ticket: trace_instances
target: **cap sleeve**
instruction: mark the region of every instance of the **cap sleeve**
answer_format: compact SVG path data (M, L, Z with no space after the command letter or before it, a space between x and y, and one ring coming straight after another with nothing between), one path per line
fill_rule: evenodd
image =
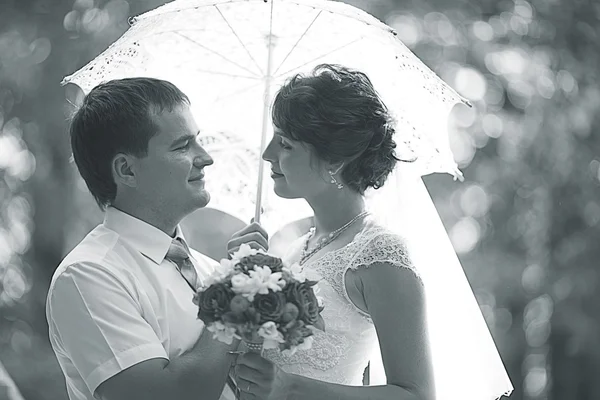
M422 279L419 273L415 267L411 259L404 239L397 235L390 232L380 231L366 240L364 245L351 262L349 268L352 269L357 269L361 267L370 267L375 264L385 263L390 264L398 268L405 268L411 270L417 277L422 284Z

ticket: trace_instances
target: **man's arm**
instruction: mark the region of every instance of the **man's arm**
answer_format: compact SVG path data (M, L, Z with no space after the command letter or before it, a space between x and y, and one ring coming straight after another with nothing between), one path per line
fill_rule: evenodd
M205 331L191 350L176 359L170 359L154 329L143 316L137 297L137 292L128 281L119 278L98 264L81 263L69 267L57 278L48 298L50 331L59 347L54 349L68 356L90 391L104 400L157 399L172 399L217 400L223 389L232 359L226 352L236 348L237 343L226 345L212 339L210 332Z
M137 398L152 400L177 399L214 400L219 399L224 387L233 356L225 356L228 352L237 348L237 341L230 346L213 339L211 333L205 330L193 348L178 358L170 361L160 358L144 361L129 368L108 379L97 388L96 393L102 400L125 400Z

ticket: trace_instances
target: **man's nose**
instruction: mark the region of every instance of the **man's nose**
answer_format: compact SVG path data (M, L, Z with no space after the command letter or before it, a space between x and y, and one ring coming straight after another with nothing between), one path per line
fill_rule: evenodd
M213 158L202 148L194 159L194 164L197 166L203 167L205 166L212 165L214 162Z

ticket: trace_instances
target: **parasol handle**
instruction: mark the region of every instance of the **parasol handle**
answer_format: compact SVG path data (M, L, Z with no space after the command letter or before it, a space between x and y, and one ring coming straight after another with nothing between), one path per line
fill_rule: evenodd
M264 96L263 115L260 150L259 155L258 177L257 184L256 202L255 207L254 222L260 223L262 204L262 200L264 188L264 177L265 163L262 159L262 154L266 147L267 126L269 119L270 86L270 79L268 76L266 79Z
M262 125L261 140L259 156L259 162L257 188L254 222L260 223L261 212L262 208L262 201L264 186L264 175L265 163L262 159L262 154L266 148L267 130L270 118L269 113L271 92L270 94L272 75L272 59L274 43L272 34L273 22L273 1L271 1L270 24L268 39L267 72L265 78L265 84L263 102L263 112Z

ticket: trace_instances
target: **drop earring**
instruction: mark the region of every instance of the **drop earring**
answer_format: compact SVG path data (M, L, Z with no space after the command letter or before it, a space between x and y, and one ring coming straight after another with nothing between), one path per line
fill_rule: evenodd
M344 186L342 183L337 181L335 177L335 174L338 172L334 172L330 170L328 172L331 178L330 183L334 184L338 187L337 188L341 190Z

